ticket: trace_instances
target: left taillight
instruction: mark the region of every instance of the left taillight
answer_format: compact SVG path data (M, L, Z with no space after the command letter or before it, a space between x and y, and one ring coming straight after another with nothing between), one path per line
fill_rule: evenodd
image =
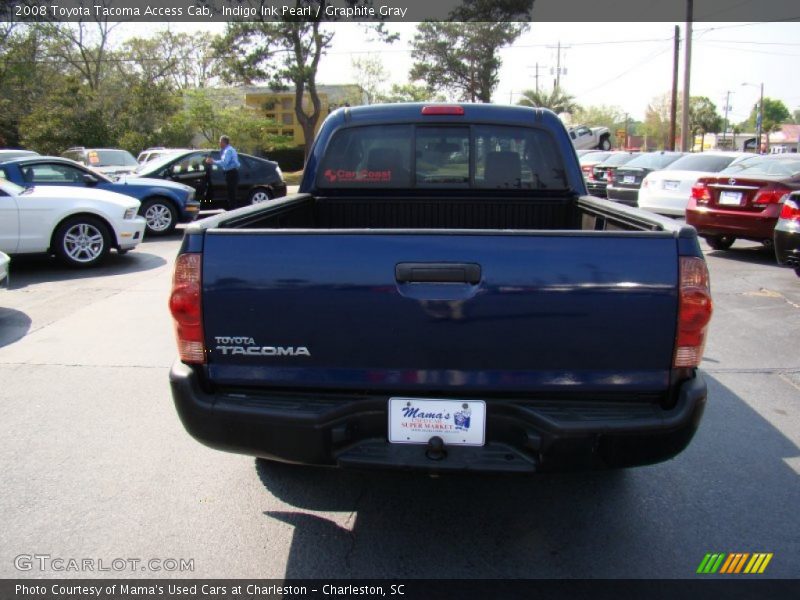
M780 219L796 221L800 221L800 198L792 199L794 198L787 198L784 202L780 214Z
M673 361L673 367L697 367L701 362L706 339L707 328L713 312L713 305L710 293L710 286L708 269L703 259L696 257L680 257L680 275L678 323L675 350Z
M202 320L201 289L201 255L196 253L187 253L179 256L176 261L171 292L169 300L169 307L174 321L179 353L182 363L203 364L206 360Z
M708 204L711 199L711 194L706 181L700 179L691 187L691 198L695 200L697 204Z

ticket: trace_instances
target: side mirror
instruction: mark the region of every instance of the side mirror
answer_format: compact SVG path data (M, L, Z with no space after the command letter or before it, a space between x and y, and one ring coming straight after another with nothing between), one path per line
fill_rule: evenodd
M87 185L91 186L96 185L99 181L96 177L90 174L87 173L83 175L83 180Z

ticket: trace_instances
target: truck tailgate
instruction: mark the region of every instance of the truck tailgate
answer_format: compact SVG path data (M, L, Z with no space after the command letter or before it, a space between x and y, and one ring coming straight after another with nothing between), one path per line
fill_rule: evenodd
M677 241L669 233L591 232L525 232L271 231L214 229L206 233L203 251L203 308L209 379L218 385L284 389L362 390L371 392L466 395L519 394L550 391L657 392L667 389L677 324Z

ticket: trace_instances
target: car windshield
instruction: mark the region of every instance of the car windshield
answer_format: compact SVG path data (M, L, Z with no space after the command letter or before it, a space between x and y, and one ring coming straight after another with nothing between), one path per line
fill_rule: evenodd
M90 150L87 152L88 164L93 167L126 166L137 166L138 164L133 155L126 151L122 150Z
M12 196L16 196L24 192L26 188L18 185L5 179L4 173L0 169L0 189L8 195Z
M638 167L652 169L662 169L682 156L678 153L647 153L639 156L627 163L626 167Z
M682 170L683 171L695 171L716 173L727 167L736 157L731 155L690 154L682 157L667 166L665 170L670 171Z
M603 160L602 166L607 167L621 166L628 163L638 156L640 155L637 153L634 154L626 153L620 153L609 156L604 162Z
M738 175L747 176L756 175L765 175L789 177L800 174L800 157L796 158L786 158L782 157L778 159L764 156L757 159L749 160L741 166L735 165L728 169L722 171L722 174L734 173Z

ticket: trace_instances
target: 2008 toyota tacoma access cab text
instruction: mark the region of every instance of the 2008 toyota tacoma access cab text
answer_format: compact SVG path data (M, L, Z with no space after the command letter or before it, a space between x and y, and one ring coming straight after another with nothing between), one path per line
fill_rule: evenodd
M667 460L686 447L697 428L706 402L706 386L698 371L712 310L708 274L693 227L588 195L570 138L558 118L548 110L491 105L435 105L405 104L341 108L327 117L313 145L298 194L203 220L188 226L176 264L170 302L180 355L169 376L178 413L189 434L211 447L280 461L350 467L529 472L573 468L634 466Z

